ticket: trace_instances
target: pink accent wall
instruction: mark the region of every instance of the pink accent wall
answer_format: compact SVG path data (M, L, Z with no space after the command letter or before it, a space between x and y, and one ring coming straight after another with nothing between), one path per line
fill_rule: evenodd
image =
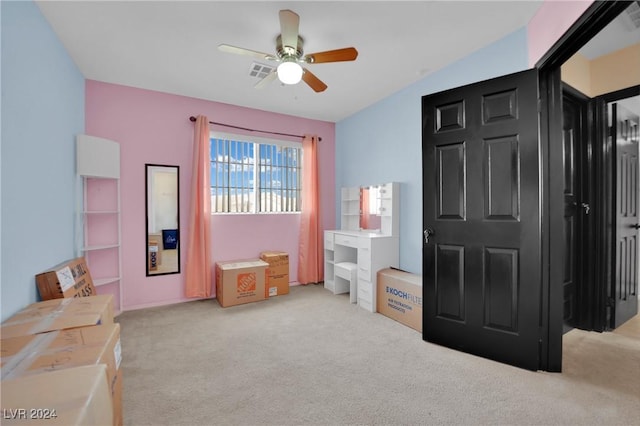
M562 36L570 27L587 9L592 4L594 0L545 0L536 14L530 21L527 28L529 59L529 66L534 67L537 61L541 59L544 55Z
M174 303L190 300L184 297L184 273L151 277L145 277L146 248L145 243L145 163L180 165L180 189L181 268L184 272L188 231L189 205L193 135L193 125L188 116L203 114L211 120L246 127L295 134L316 134L323 138L319 146L319 164L321 184L321 222L324 229L335 229L335 123L306 119L193 98L88 80L86 85L85 120L86 133L120 142L121 151L122 273L123 310L127 310ZM212 215L212 261L255 258L264 250L281 250L290 253L290 281L296 282L299 214L257 215ZM213 125L211 129L230 133L243 133L238 130ZM256 136L271 137L256 132Z

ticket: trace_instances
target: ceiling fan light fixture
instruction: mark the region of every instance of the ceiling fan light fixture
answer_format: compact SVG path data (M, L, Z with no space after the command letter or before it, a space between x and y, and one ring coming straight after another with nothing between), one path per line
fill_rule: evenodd
M291 85L296 84L300 82L303 74L303 70L301 66L297 62L289 61L285 61L278 65L277 70L277 74L278 78L282 83Z
M253 87L260 88L264 87L269 83L278 78L282 84L295 85L303 81L316 93L322 92L327 89L327 85L323 82L304 66L308 64L352 61L357 58L359 52L353 47L349 47L325 51L304 55L303 50L304 41L299 32L299 16L294 12L288 9L279 11L281 33L276 38L276 51L274 55L224 44L218 46L219 50L225 52L252 56L262 60L267 60L279 63L275 71L272 69ZM254 65L252 67L251 76L258 75Z

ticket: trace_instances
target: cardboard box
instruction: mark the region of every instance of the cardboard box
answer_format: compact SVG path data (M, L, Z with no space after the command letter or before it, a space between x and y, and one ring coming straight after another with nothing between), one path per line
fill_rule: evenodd
M113 411L110 392L107 382L106 367L103 363L98 365L84 366L9 379L2 382L2 396L1 405L3 425L39 424L72 426L79 425L108 425L113 424Z
M252 302L266 300L265 292L266 272L268 264L261 260L246 260L242 261L238 261L216 262L216 297L221 306L225 307Z
M268 263L269 265L266 272L266 286L265 291L267 297L289 294L289 257L288 253L280 251L265 251L260 253L260 259Z
M161 255L158 242L150 239L148 243L148 267L149 271L156 271L158 268L158 266L161 262Z
M395 269L390 268L381 270L377 273L377 311L382 314L414 329L420 332L422 331L422 315L423 311L422 294L422 276Z
M65 329L113 323L113 295L97 295L88 297L65 299L55 299L31 304L3 322L0 328L0 335L5 338L36 334Z
M95 295L96 293L88 267L83 257L79 257L62 263L53 267L49 270L36 275L36 282L41 299L46 300L61 298L81 297Z
M1 372L3 380L88 365L104 364L107 368L107 380L110 388L113 408L114 426L122 425L122 376L120 368L121 359L120 324L106 324L92 327L86 327L55 331L33 335L0 339L1 355L0 361L2 365Z

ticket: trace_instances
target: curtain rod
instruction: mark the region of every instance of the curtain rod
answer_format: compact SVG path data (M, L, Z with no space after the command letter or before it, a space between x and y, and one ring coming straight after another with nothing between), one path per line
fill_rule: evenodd
M289 136L293 137L304 138L304 136L285 133L276 132L261 130L247 128L218 122L209 121L209 124L219 125L221 126L244 130L254 132L266 133L271 134L285 136ZM196 117L190 115L189 119L192 123L196 121ZM318 137L318 141L322 141L322 137Z

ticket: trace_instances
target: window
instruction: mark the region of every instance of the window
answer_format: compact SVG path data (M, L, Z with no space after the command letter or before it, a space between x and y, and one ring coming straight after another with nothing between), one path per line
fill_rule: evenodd
M212 133L211 138L211 204L213 213L256 213L301 212L301 185L302 149L300 144L259 138L249 138L241 136Z

